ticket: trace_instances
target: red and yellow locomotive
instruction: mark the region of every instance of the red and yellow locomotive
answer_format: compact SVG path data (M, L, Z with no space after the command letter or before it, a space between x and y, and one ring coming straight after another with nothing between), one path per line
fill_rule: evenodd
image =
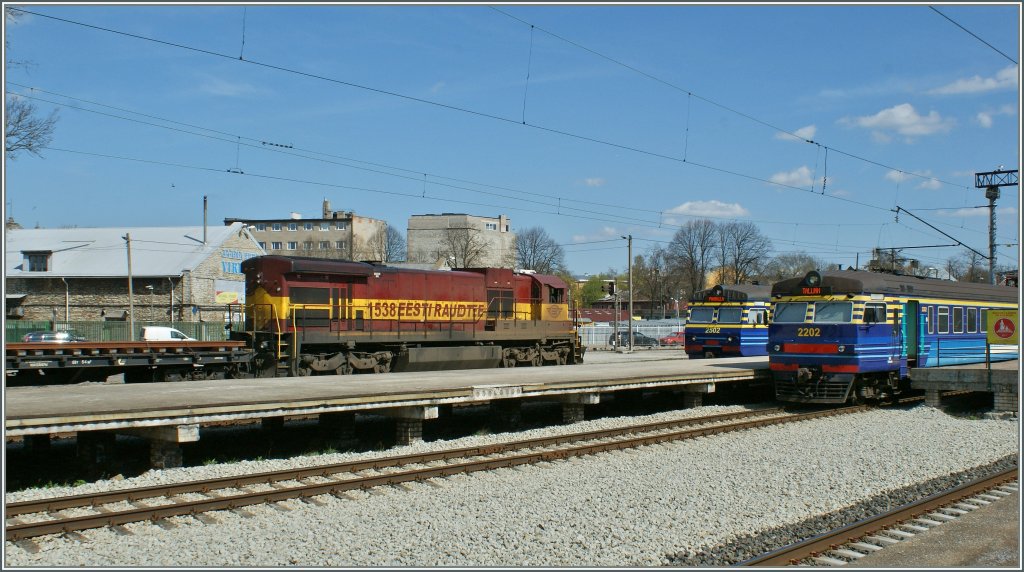
M253 361L257 376L292 375L296 376L397 371L411 371L581 363L584 352L569 305L567 285L558 277L499 268L478 268L443 271L417 270L366 263L280 256L261 256L243 262L242 269L246 277L245 331L234 334L246 340L257 353Z

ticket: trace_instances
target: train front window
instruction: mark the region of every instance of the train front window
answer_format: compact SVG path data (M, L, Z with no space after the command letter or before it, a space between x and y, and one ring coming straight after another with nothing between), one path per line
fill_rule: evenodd
M852 316L852 302L816 302L815 307L814 323L847 323L851 322Z
M688 321L694 323L711 323L713 318L714 309L709 307L696 307L690 309L690 316Z
M806 315L807 303L799 302L781 303L776 306L773 322L784 323L804 323Z
M740 323L742 315L742 308L719 308L718 315L718 323L736 324Z

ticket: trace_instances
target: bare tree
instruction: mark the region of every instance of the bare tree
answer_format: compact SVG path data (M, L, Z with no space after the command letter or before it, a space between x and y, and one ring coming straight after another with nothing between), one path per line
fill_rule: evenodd
M771 250L771 242L763 235L755 224L750 222L731 222L718 225L719 244L716 250L718 260L722 268L722 282L741 283L748 280L758 272L761 262Z
M23 151L42 157L41 152L51 141L59 113L55 109L46 117L41 117L33 103L17 95L5 96L5 149L6 157L13 160ZM5 20L12 22L20 18L21 13L5 5ZM29 62L6 60L7 65L20 66L27 66ZM5 38L5 51L10 52L10 47Z
M713 254L713 250L717 242L714 222L708 219L700 219L687 222L683 227L676 232L666 250L666 256L670 265L681 278L682 282L687 286L690 294L705 288L707 274L710 268Z
M404 260L406 247L405 240L400 231L388 224L384 232L376 232L365 240L357 250L358 252L357 258L364 260L371 260L381 262L395 262Z
M564 253L562 246L556 243L542 227L532 227L517 234L515 241L516 263L520 268L531 269L544 274L551 274L565 268Z
M775 281L802 276L812 270L826 269L827 263L802 252L781 254L769 260L762 270L762 276L771 281Z
M478 229L468 228L449 228L444 231L439 248L435 253L438 258L448 258L451 268L468 268L481 265L485 259L488 246Z

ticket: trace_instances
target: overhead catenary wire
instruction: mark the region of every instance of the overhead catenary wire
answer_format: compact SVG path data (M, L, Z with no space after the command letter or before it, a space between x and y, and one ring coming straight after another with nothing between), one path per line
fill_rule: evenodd
M505 118L475 111L412 97L401 94L390 92L339 80L311 74L260 62L254 64L291 73L296 73L323 80L347 85L398 97L401 97L469 113L504 121L510 121ZM46 15L34 12L22 10L27 13L84 26L94 28L100 30L145 40L152 41L184 49L194 50L200 52L216 56L224 56L218 53L173 43L109 29ZM531 125L531 127L582 139L648 154L677 161L681 159L673 157L658 153L654 153L628 146L618 144L563 131L540 126ZM682 162L725 173L750 179L785 188L789 188L806 191L806 189L802 189L753 176L737 172L708 165L687 161L684 158ZM751 116L742 113L716 103L716 102L702 98L701 99L724 108L752 120L763 124L774 129L778 128ZM840 200L874 209L886 210L882 207L831 195L825 195L831 198ZM868 160L853 154L834 149L835 151L848 156L852 158L868 162L886 168L892 168L880 163ZM913 173L908 174L938 181L944 184L962 187L961 185L956 185L931 177L927 177ZM696 95L687 90L688 98ZM605 213L600 213L604 216L615 216ZM820 145L821 144L808 140L806 141ZM779 130L785 133L790 132L780 129ZM652 76L645 74L653 79L657 79ZM826 155L829 147L826 146ZM682 215L685 216L695 216L693 215ZM255 63L247 61L245 63Z

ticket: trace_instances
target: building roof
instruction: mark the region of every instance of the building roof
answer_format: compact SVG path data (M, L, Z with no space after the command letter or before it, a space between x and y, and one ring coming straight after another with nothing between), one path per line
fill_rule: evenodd
M131 234L132 277L179 276L185 271L191 271L221 248L226 240L241 233L252 241L253 249L260 251L259 246L240 222L226 226L208 226L206 232L207 244L203 245L204 227L104 228L37 229L14 229L5 232L5 274L7 278L108 277L127 277L128 263L125 235ZM24 252L51 252L48 271L27 271Z

